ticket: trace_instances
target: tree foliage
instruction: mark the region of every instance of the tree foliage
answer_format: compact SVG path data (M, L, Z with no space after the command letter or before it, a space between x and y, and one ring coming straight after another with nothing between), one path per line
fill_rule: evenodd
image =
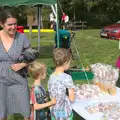
M119 20L120 20L120 0L68 0L70 1L66 0L59 0L64 11L65 11L69 14L70 18L73 18L73 15L77 16L74 18L77 20L83 20L88 21L91 25L92 23L92 22L97 24L97 22L102 25L111 23L115 22Z
M120 0L58 0L59 2L59 9L60 16L61 18L62 12L64 12L69 15L70 19L71 20L73 20L80 21L78 20L87 21L89 25L103 25L113 23L119 20L120 20ZM18 18L18 23L21 25L25 25L26 23L27 14L35 14L34 12L34 8L28 8L24 6L19 6L21 7L16 7L14 8L16 13L18 13L19 17ZM51 13L51 10L46 10L48 11L47 13L44 6L43 11L43 18L48 18L49 14L50 11Z

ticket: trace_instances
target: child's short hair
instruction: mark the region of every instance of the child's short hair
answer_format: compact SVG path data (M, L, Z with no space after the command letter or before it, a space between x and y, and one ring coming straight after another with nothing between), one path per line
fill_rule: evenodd
M46 69L46 68L45 64L41 63L40 62L36 60L36 61L31 62L29 65L28 70L32 78L35 79L40 75L41 77L44 73L45 75Z
M53 60L55 64L57 67L60 66L64 65L64 63L66 63L70 61L71 59L71 55L69 51L63 48L56 48L55 50L54 48L53 55Z

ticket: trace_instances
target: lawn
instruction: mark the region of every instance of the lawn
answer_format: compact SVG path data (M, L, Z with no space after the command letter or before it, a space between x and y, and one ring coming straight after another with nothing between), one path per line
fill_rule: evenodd
M75 36L75 40L76 46L78 50L80 57L80 61L78 58L72 62L72 65L75 65L81 67L82 65L83 63L84 67L91 65L89 64L91 64L99 62L104 63L110 64L114 66L117 58L120 54L118 53L120 52L118 48L118 41L113 40L109 40L101 38L100 39L99 31L101 30L97 29L93 29L89 30L85 30L75 31L76 35ZM41 33L40 55L39 59L40 61L45 63L48 67L53 67L54 65L52 59L52 53L54 42L54 33ZM37 46L37 33L33 33L32 38L32 40L30 40L32 47L36 48ZM17 115L19 116L11 116L10 115L9 120L23 120L21 116ZM75 83L83 83L87 81L85 81L75 81ZM80 120L80 119L76 114L74 120ZM32 81L29 77L29 86L31 86L31 83ZM74 48L73 47L73 52L76 57L76 53ZM46 85L47 81L46 79L43 84ZM26 34L28 37L29 39L29 34ZM119 87L119 82L117 84ZM82 64L81 63L82 61Z
M119 56L118 41L105 39L101 38L100 38L99 34L99 30L82 30L80 31L76 31L75 34L76 32L75 42L77 47L82 61L85 66L89 66L89 65L94 63L99 62L110 64L113 64L111 65L115 66L115 62L118 56ZM41 40L40 57L40 61L44 61L47 65L48 66L53 66L53 63L51 58L52 54L52 51L54 43L54 33L41 33ZM37 47L37 34L34 33L33 36L33 40L32 38L31 43L33 47ZM76 64L79 65L80 65L79 60L76 60Z

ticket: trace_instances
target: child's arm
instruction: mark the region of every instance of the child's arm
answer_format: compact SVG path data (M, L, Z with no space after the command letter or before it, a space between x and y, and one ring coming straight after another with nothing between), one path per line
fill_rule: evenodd
M34 105L34 109L37 110L45 108L53 105L56 104L56 99L54 98L52 98L51 101L50 101L46 103L41 104L35 103Z
M64 83L67 89L68 93L69 94L67 94L70 101L73 102L74 102L75 96L75 86L73 82L72 77L70 75L66 75L68 76L65 76L65 82Z
M74 88L70 88L69 90L68 88L68 96L71 102L74 102L75 98L75 95Z

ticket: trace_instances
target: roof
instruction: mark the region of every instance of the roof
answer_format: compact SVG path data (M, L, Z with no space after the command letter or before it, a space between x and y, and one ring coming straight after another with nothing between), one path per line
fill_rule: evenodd
M25 5L29 6L42 5L52 5L57 3L57 1L55 0L0 0L0 6L14 6Z

